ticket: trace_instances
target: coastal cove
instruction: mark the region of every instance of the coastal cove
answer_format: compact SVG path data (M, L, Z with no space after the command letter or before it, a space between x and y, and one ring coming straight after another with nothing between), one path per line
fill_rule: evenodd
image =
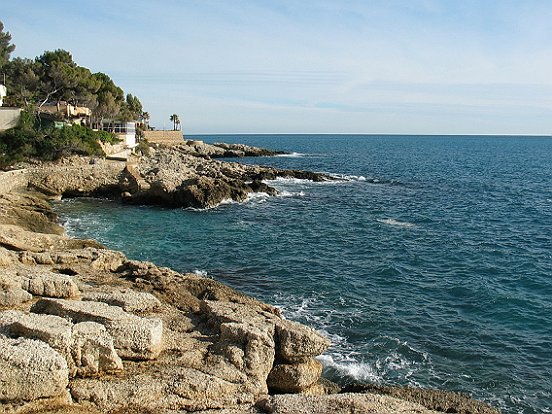
M70 199L54 204L71 236L92 238L137 260L148 260L181 272L199 272L281 308L287 318L307 324L326 334L334 345L321 357L327 377L343 384L360 381L388 385L411 385L465 392L500 408L504 413L549 413L552 406L550 361L552 320L549 299L552 292L552 196L548 187L552 179L552 139L535 137L285 136L201 136L207 142L237 142L291 152L286 156L239 160L285 169L317 171L344 179L339 181L315 183L298 179L264 180L281 194L270 198L258 192L242 203L228 203L207 210L130 206L103 200Z

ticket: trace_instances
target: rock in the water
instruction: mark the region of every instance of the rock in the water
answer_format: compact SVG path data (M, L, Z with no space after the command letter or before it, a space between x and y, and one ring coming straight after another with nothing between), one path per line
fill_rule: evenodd
M140 292L129 289L124 290L98 291L90 291L82 294L82 301L93 301L107 303L107 304L121 307L128 312L148 312L153 311L161 306L160 302L156 297L149 293L145 292Z
M144 318L125 312L122 308L99 302L94 302L46 299L42 299L33 306L32 311L39 313L48 313L71 319L75 323L91 321L104 325L113 338L115 348L121 358L145 360L157 358L162 349L163 324L161 320Z
M68 382L68 368L65 358L49 346L41 341L20 338L14 339L0 335L0 401L8 401L12 402L23 401L30 401L42 398L58 396L65 392Z
M314 359L311 359L306 362L295 364L276 364L268 376L267 383L270 388L276 391L293 393L300 392L309 388L317 382L322 372L322 364L318 361Z

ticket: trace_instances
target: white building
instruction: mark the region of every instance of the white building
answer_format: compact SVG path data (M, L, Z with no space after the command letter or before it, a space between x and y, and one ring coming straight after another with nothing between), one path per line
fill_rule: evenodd
M101 130L102 130L114 133L118 138L122 140L126 148L133 148L137 146L136 139L136 122L122 122L104 121L102 125Z
M0 84L0 106L4 105L3 104L3 99L6 95L7 97L7 91L6 87L2 84Z

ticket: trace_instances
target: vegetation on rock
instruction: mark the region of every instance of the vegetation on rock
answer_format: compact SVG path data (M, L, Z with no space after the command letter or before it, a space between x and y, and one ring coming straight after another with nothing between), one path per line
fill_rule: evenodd
M5 99L5 105L24 108L19 125L0 134L0 168L4 168L14 162L25 160L32 157L44 160L53 160L70 154L89 155L103 155L98 141L114 143L115 139L113 135L102 131L94 131L84 126L76 125L65 125L61 128L55 128L51 121L52 115L48 115L49 121L45 121L41 109L47 104L64 102L76 106L85 106L91 110L90 125L100 124L107 119L125 122L132 120L143 120L150 115L144 112L139 98L130 94L124 95L123 90L115 84L109 76L103 73L93 73L88 69L75 63L70 52L60 49L53 51L46 51L41 55L33 59L16 57L10 60L11 53L15 49L15 45L11 44L11 36L0 21L0 70L4 74L8 95ZM61 121L65 120L62 114L57 114Z
M23 111L18 125L0 134L0 168L5 168L14 163L23 161L33 158L41 160L53 160L73 154L80 155L100 156L104 154L98 142L116 143L117 139L113 134L103 131L94 131L89 128L79 125L65 125L61 128L57 128L51 123L47 126L39 125L36 118L28 112Z

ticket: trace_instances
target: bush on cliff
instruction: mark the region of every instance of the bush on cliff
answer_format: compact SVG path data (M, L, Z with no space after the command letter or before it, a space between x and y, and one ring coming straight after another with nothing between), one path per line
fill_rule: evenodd
M65 125L61 128L56 128L53 124L46 126L40 125L32 114L26 112L22 112L20 120L17 126L0 133L0 168L5 168L17 162L35 159L51 161L68 155L99 156L104 155L98 141L113 143L118 141L113 134L103 131L94 131L89 128L78 125Z

